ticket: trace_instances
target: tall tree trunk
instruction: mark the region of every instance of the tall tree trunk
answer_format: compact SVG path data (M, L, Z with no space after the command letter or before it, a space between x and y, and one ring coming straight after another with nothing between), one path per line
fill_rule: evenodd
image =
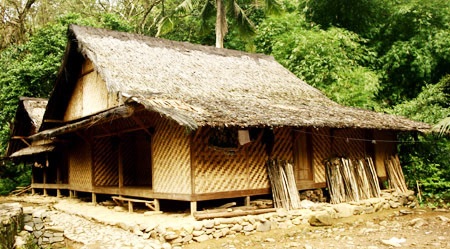
M216 18L216 25L215 29L216 35L216 47L219 48L224 48L223 44L224 38L226 34L228 31L226 17L225 7L223 1L224 0L216 0L217 13Z

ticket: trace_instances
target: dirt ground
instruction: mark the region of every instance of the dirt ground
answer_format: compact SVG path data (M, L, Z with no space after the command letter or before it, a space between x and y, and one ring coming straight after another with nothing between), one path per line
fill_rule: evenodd
M298 226L287 229L274 229L269 232L263 233L256 233L249 236L239 235L233 238L226 238L188 245L183 248L194 248L198 249L215 248L250 248L254 249L267 248L303 248L307 249L316 248L366 248L370 249L385 248L450 248L450 214L449 210L412 209L400 209L396 210L389 210L371 214L354 216L348 218L336 219L334 225L327 227L313 227L308 225Z
M300 225L285 229L273 229L266 233L259 232L248 236L242 235L229 236L225 238L209 240L201 243L193 243L182 247L192 249L223 248L227 249L250 248L254 249L267 248L302 248L306 249L327 248L365 248L369 249L394 248L398 247L405 248L450 248L450 209L426 209L418 208L414 209L400 208L369 214L353 216L348 218L335 219L332 226L316 227L308 225ZM35 206L54 205L59 205L59 209L65 212L69 212L75 215L82 213L89 216L90 212L98 221L110 216L117 220L149 219L155 222L156 216L147 217L141 214L130 214L126 212L117 212L87 203L68 199L62 200L55 198L43 198L38 196L25 198L0 198L0 203L6 201L20 201L24 206L31 205ZM166 222L174 223L193 222L192 217L169 216L161 217ZM104 222L109 223L106 218Z

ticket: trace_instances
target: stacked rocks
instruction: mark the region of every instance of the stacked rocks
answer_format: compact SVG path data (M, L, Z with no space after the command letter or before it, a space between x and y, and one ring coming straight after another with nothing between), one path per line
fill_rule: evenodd
M47 248L47 247L54 248L62 248L66 245L64 237L64 229L61 227L46 226L45 223L50 221L50 216L47 210L42 209L34 210L31 208L24 208L24 230L29 232L33 238L35 243L42 247Z
M327 200L328 199L324 196L323 191L322 189L315 189L313 190L308 190L300 191L300 199L303 200L307 200L315 202L326 202Z
M7 203L3 204L0 204L0 248L14 248L15 238L18 230L22 225L22 206L18 203Z

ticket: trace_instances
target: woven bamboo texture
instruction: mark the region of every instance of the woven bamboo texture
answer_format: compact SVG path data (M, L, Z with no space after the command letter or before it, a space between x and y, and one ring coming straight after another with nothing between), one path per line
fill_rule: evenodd
M364 130L360 129L337 129L333 131L332 143L332 147L333 155L341 157L356 158L365 158L365 142L363 141L364 137Z
M122 144L121 149L123 164L124 186L151 186L152 182L151 147L151 137L142 130L129 133L121 137Z
M210 146L208 142L209 134L209 128L202 128L196 136L192 144L193 148L192 154L195 173L195 193L209 193L229 191L249 190L254 189L269 188L268 178L265 163L267 159L265 148L261 141L261 135L257 140L233 150L221 149ZM273 152L274 155L281 153L283 147L275 144ZM277 136L277 130L274 135Z
M155 133L153 141L153 150L154 154L153 163L153 168L154 172L153 179L154 179L153 188L155 192L164 193L168 193L191 194L190 150L189 143L190 139L184 128L167 119L161 118L155 115Z
M94 186L119 186L118 167L118 150L117 145L112 137L106 137L104 138L99 138L94 140L93 160L94 168Z
M312 161L314 170L314 181L317 183L322 183L326 182L325 175L325 160L331 156L331 140L329 136L330 134L329 129L314 129L312 133L312 137L313 155Z
M70 174L69 177L69 181L70 185L81 187L92 186L92 176L91 157L90 146L86 144L85 145L81 139L74 139L73 143L69 152L69 170Z

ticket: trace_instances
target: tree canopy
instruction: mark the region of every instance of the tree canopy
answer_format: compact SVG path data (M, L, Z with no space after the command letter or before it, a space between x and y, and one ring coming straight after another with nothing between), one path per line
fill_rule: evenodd
M377 0L350 1L336 0L286 0L282 1L266 0L186 0L182 1L166 0L53 0L22 0L18 1L1 1L0 6L0 79L0 151L4 152L9 138L9 125L12 121L19 96L48 97L52 89L65 47L67 26L72 23L132 32L153 36L208 45L216 44L217 19L218 13L222 31L229 30L222 35L224 48L261 52L272 56L297 76L324 92L327 96L341 104L398 114L417 120L439 125L443 129L442 136L427 135L399 137L405 142L400 145L402 159L407 173L414 179L426 185L430 192L437 191L450 182L450 148L446 132L449 128L450 20L450 5L446 1L432 0L401 0L397 1ZM217 3L223 6L222 12L217 12ZM435 180L440 182L434 186Z

